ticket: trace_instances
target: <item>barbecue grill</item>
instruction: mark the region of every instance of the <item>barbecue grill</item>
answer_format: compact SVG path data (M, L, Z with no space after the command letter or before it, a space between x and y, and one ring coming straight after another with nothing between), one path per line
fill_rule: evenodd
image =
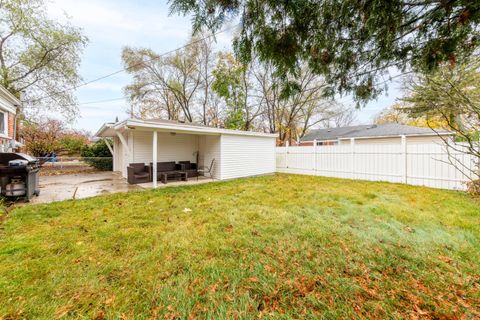
M38 186L40 165L38 159L28 155L20 153L0 153L0 192L3 197L10 197L23 198L29 201L33 195L39 195L40 191Z

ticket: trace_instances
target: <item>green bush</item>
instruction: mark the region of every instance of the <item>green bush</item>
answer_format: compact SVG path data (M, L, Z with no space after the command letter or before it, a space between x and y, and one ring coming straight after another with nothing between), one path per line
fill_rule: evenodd
M84 146L81 151L81 155L88 164L95 168L99 170L106 171L113 171L113 159L111 154L104 140L99 140L93 144Z
M84 135L79 134L75 133L68 133L70 134L66 134L60 139L59 143L59 147L63 150L69 155L76 155L80 154L87 142L87 137Z

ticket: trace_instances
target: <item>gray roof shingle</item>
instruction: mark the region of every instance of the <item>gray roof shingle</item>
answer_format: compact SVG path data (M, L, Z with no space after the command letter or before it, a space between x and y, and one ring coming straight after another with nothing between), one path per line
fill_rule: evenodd
M376 137L383 137L407 135L431 135L436 133L431 129L405 125L394 123L386 123L388 124L374 125L364 125L345 127L332 128L311 130L300 141L311 141L316 140L320 141L325 140L335 140L345 138ZM437 133L446 134L452 134L450 131L441 130Z

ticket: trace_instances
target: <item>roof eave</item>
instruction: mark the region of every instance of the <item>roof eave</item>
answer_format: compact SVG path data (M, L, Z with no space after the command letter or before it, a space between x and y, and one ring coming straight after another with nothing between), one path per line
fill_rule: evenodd
M112 123L104 123L101 127L94 135L94 137L108 137L111 135L104 135L104 132L109 129L112 129L114 124Z
M145 129L165 131L194 134L198 134L221 135L219 134L238 135L253 136L277 138L279 134L272 134L255 132L235 130L215 128L182 124L180 123L156 123L152 121L136 119L129 119L113 124L107 128L105 123L100 129L95 136L100 136L106 129L110 128L116 131L124 129L128 129L141 128Z

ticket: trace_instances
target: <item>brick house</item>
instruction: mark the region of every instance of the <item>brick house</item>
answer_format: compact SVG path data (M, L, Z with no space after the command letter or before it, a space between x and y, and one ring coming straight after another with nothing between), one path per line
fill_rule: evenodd
M17 110L21 105L21 101L17 98L6 89L2 86L0 86L0 152L8 152L12 151L17 148L19 144L16 140L16 118Z

